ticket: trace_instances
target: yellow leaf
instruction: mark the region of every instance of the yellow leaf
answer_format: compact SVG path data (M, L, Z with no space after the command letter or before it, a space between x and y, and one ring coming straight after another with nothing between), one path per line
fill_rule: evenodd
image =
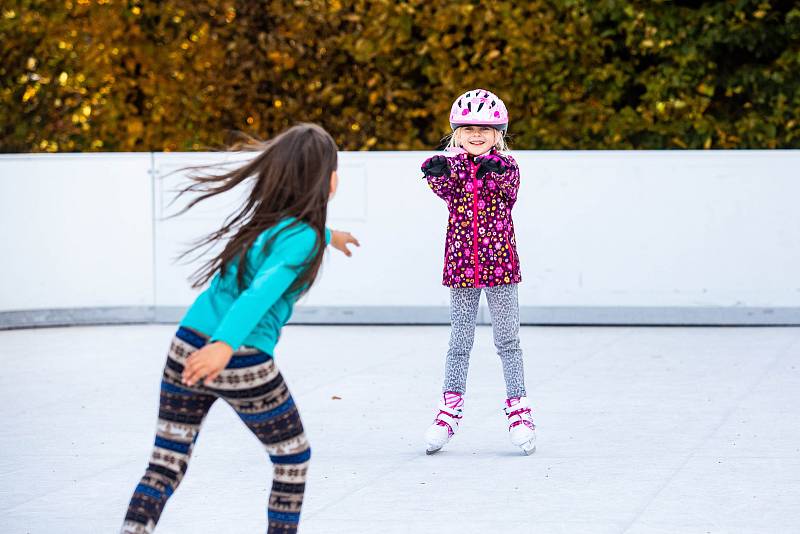
M28 86L26 89L25 93L23 95L22 100L23 102L27 102L32 98L35 96L38 91L38 86Z
M126 122L126 127L128 134L134 137L139 137L144 131L144 125L142 121L138 119L133 119Z

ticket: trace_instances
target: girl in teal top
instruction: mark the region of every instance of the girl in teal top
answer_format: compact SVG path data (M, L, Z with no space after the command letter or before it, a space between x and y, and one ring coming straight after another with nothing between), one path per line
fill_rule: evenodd
M299 295L287 290L297 277L297 273L293 266L302 264L312 253L317 238L312 228L307 224L302 222L287 230L293 219L284 219L275 226L261 233L247 254L247 269L253 276L247 276L246 290L240 290L237 279L239 265L233 264L223 276L217 273L209 286L195 301L181 322L182 326L209 333L212 340L224 342L229 347L252 346L272 355L281 329L291 316L293 306ZM264 255L265 244L274 238L270 254ZM330 241L331 232L326 229L325 236L326 243Z
M348 244L359 245L349 233L325 229L327 204L337 188L337 146L329 134L317 125L298 124L268 142L254 146L261 153L243 166L221 175L196 176L184 193L198 193L187 209L206 199L228 191L245 182L253 186L243 206L225 220L223 227L200 241L190 253L227 239L223 250L194 274L194 287L210 284L197 298L184 317L171 344L162 378L155 445L144 475L134 490L121 531L127 534L152 533L166 503L183 479L202 421L213 403L220 397L230 404L247 426L264 445L274 467L272 490L267 506L268 533L295 533L299 521L310 451L296 405L271 355L298 298L310 288L316 278L327 243L349 256Z

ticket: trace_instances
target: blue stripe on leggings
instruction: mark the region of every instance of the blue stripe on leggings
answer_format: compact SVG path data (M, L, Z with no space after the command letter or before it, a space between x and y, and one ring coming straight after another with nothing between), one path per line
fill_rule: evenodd
M272 463L277 464L300 464L310 460L311 454L311 449L309 448L302 452L292 455L270 455L270 459Z
M281 512L268 509L267 515L269 520L277 521L287 523L299 523L300 513Z
M174 441L163 438L159 436L156 436L155 441L155 446L166 449L185 454L189 452L189 445L187 444Z
M271 356L263 352L256 352L258 353L243 355L238 355L234 354L225 369L235 369L248 367L262 364L270 360Z
M175 336L196 348L200 348L204 346L207 342L205 338L192 331L188 329L183 327L179 327Z
M156 499L162 499L163 495L161 491L146 485L142 484L138 484L136 487L135 492L136 493L144 494Z
M234 369L248 367L264 363L272 359L271 355L260 351L252 354L238 355L235 352L225 369ZM207 344L208 339L191 330L184 327L179 327L176 333L176 337L196 348L201 348Z
M239 414L242 420L247 423L259 423L276 417L288 411L295 406L293 399L290 396L284 403L271 410L263 412L250 414Z
M190 396L191 395L196 395L197 393L191 391L172 384L167 383L166 381L162 380L161 385L161 390L171 394L184 395Z

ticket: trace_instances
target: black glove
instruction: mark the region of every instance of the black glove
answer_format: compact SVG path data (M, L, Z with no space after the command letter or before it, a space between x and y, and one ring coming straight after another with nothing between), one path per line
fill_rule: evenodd
M441 155L434 155L423 162L421 169L425 175L430 176L439 177L449 173L449 164L447 158Z
M477 177L480 178L489 173L504 174L509 167L508 163L501 157L493 154L489 154L475 158L475 162L479 165L477 172Z

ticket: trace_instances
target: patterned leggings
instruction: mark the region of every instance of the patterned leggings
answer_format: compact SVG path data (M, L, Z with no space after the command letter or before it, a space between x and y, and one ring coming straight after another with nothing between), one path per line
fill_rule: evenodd
M197 384L190 387L180 383L185 361L189 354L206 343L206 338L189 329L180 327L171 345L161 382L160 403L155 444L147 470L133 493L121 532L125 534L145 534L153 531L167 501L177 488L186 472L193 447L204 419L213 403L220 397L230 404L245 424L264 445L274 467L273 483L268 505L268 534L296 533L304 494L307 470L311 453L297 409L289 391L271 356L255 349L245 348L235 353L226 368L209 387Z
M507 398L525 396L523 360L519 337L519 311L517 285L511 284L484 288L451 288L451 334L447 358L443 391L465 393L470 353L473 346L477 315L481 293L485 291L492 322L495 346L502 363L506 385Z

